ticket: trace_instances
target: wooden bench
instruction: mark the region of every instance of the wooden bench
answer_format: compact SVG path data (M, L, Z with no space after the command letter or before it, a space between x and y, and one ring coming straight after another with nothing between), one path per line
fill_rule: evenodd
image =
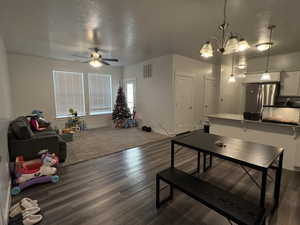
M223 190L207 182L203 181L184 172L175 168L170 168L158 173L156 179L156 207L159 208L161 204L173 198L173 187L179 190L225 217L229 220L234 222L240 225L258 225L265 224L265 209L259 206L248 201L244 200L240 197L229 192ZM168 198L161 202L160 199L160 179L170 185L170 194Z

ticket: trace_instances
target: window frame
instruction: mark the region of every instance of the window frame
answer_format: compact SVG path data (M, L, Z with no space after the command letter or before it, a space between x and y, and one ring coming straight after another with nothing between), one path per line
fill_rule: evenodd
M84 73L82 72L76 72L66 71L58 70L54 70L52 71L53 85L54 89L53 90L54 95L55 109L55 118L58 119L65 118L69 118L73 116L69 114L67 115L58 115L57 112L57 101L56 90L57 90L55 78L55 73L62 73L71 74L79 76L81 76L82 88L82 92L83 108L83 112L82 114L78 114L79 117L83 117L86 116L86 107L85 96Z
M88 110L89 110L88 114L89 116L106 115L112 114L113 110L113 90L112 79L112 75L110 74L92 73L87 73L87 77L88 91L89 105ZM91 90L89 78L90 75L102 76L103 77L109 77L110 93L110 104L111 106L110 111L96 112L92 112L91 109Z
M137 87L137 82L136 78L129 78L124 80L125 86L125 92L127 104L128 106L128 99L127 88L127 84L129 83L133 83L133 93L134 107L136 107L137 103L136 91Z

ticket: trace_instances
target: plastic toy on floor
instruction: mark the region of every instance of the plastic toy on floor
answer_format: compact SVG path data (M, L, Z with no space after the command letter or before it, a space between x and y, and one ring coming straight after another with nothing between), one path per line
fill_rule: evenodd
M50 182L57 183L59 180L59 176L56 175L57 171L57 168L59 161L58 157L53 154L46 153L42 155L40 159L37 159L28 161L24 161L22 156L16 157L15 169L14 174L15 172L15 178L14 182L16 186L13 187L11 191L12 195L16 195L24 189L28 187L36 184Z

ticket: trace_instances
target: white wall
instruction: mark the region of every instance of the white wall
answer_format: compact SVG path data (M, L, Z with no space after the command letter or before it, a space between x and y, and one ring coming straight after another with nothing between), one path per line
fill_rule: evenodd
M201 128L205 119L204 115L204 107L205 85L205 78L215 78L219 83L219 66L205 62L200 61L189 58L184 56L178 55L173 55L173 75L181 75L190 76L194 78L194 88L195 92L194 98L195 100L194 102L195 128ZM215 92L216 98L219 96L219 92Z
M270 59L270 71L283 71L281 70L291 71L295 70L300 71L300 52L295 52L293 53L283 54L271 56ZM264 72L266 64L266 58L264 57L257 57L259 58L255 58L248 60L248 72Z
M165 133L165 129L169 133L173 134L174 128L173 94L172 65L172 56L170 55L160 57L148 60L144 62L129 66L125 66L123 76L124 79L136 79L137 86L136 93L136 102L137 118L141 120L141 125L150 125L156 132ZM143 65L152 63L152 77L148 79L144 79L143 74Z
M55 107L53 85L53 78L52 71L55 70L61 71L80 72L89 73L87 72L109 74L112 74L113 90L113 101L115 98L119 82L122 78L122 67L112 67L104 66L99 69L93 69L90 65L77 62L73 62L60 60L56 60L34 56L30 56L15 54L8 54L8 61L12 87L12 99L14 111L14 117L29 114L34 109L38 109L43 111L46 118L51 121L60 128L64 127L64 124L67 119L55 119ZM87 116L84 118L88 128L91 128L107 126L111 126L111 114L105 115ZM85 86L86 98L88 98L88 91L87 86Z
M205 76L215 77L218 78L217 66L178 55L168 55L148 60L141 63L124 67L123 79L136 79L137 83L136 97L137 99L136 107L137 111L137 116L142 120L142 124L149 124L155 131L166 134L165 130L167 130L167 134L173 135L176 133L175 128L175 85L174 83L176 74L191 76L195 78L195 103L195 128L200 127L203 120L204 81ZM152 63L153 76L149 79L144 79L143 74L143 65ZM216 98L218 97L218 93L216 93Z
M7 137L7 130L9 121L11 118L11 104L10 87L10 83L7 64L6 51L5 46L0 35L0 105L1 103L0 110L0 159L1 157L0 164L0 225L7 224L7 219L9 202L10 190L10 181L8 165L9 160L8 160Z
M219 113L230 113L239 114L243 112L244 110L244 93L242 81L243 80L236 77L236 82L234 83L229 83L228 80L232 72L231 57L230 57L229 61L228 58L222 61L223 62L221 66L220 85L219 105L218 109Z

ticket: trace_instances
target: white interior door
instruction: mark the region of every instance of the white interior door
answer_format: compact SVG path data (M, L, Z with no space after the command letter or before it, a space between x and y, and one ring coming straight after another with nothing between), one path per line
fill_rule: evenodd
M176 91L175 89L176 102L175 100L176 106L175 118L176 126L176 133L180 133L192 130L194 126L194 94L193 81L193 77L177 75L175 77L175 85Z
M218 92L218 90L217 81L214 79L206 78L205 81L205 90L204 109L204 116L206 116L210 114L214 114L217 113Z

